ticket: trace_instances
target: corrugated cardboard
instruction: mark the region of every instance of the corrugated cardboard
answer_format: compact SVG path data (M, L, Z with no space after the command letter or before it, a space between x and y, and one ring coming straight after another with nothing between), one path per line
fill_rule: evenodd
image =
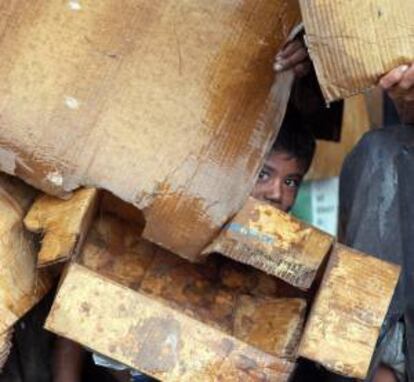
M51 312L46 323L46 328L80 343L132 368L137 369L162 381L175 382L187 382L196 381L205 382L225 380L231 382L244 381L248 382L263 381L287 382L293 370L294 363L261 351L221 331L195 320L190 317L140 293L135 292L111 281L79 265L72 264L60 289Z
M399 65L410 63L414 60L414 2L405 0L300 0L301 9L306 31L306 40L324 96L328 102L347 97L360 92L376 84L381 76Z
M366 378L374 351L386 313L399 277L400 267L364 254L338 244L334 247L320 288L310 313L300 345L299 354L304 357L320 363L336 373L363 380Z
M289 96L292 75L281 76L274 86L273 58L300 17L297 1L286 0L230 1L184 1L104 0L3 1L0 9L0 169L20 177L46 192L59 195L83 185L106 189L143 210L146 218L145 237L193 260L212 238L223 223L240 208L248 195L265 153L276 133Z
M34 238L24 229L23 218L34 198L36 192L19 180L0 174L0 364L2 357L2 343L6 338L6 334L20 318L21 318L43 298L52 286L50 275L45 271L37 271L36 266L36 258L37 250Z
M12 344L12 338L13 330L10 330L0 334L0 374L9 356L11 350Z
M250 197L247 202L239 212L226 226L219 235L205 251L209 253L220 253L239 262L248 264L269 274L275 276L296 287L305 290L310 288L333 243L334 238L302 222L266 203Z
M98 203L98 191L95 189L80 189L73 193L68 200L62 200L45 194L39 195L24 218L24 224L27 230L42 235L42 243L41 248L37 256L37 268L46 267L61 262L69 260L72 256L77 254L82 245L96 211Z
M312 294L304 294L252 268L221 257L212 257L202 264L192 264L140 238L134 225L110 215L104 214L95 220L82 252L63 279L46 324L47 329L73 340L99 353L165 381L286 381L297 356L297 345L301 336L300 355L320 363L335 372L363 379L368 368L383 321L399 275L399 267L337 244L334 248L303 334L302 327L306 303ZM285 240L290 235L282 235Z
M46 325L48 329L82 344L106 356L149 374L163 381L285 381L292 371L305 315L306 301L301 298L288 298L281 288L264 288L259 281L265 275L255 270L219 257L213 258L202 264L192 264L142 239L137 235L134 224L125 223L120 219L104 214L95 220L77 264L72 264L63 280ZM292 288L288 293L296 293Z

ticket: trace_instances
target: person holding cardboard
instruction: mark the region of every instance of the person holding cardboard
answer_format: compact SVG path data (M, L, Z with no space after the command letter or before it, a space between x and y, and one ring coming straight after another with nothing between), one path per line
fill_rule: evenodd
M297 115L288 114L285 118L277 139L265 159L264 165L258 175L257 181L250 195L258 199L269 203L280 210L289 212L295 201L299 189L303 179L311 164L315 150L315 140L312 134L302 123L301 119ZM86 353L81 346L67 339L58 338L56 344L54 366L54 382L80 382ZM94 353L93 358L96 364L110 370L110 372L119 382L130 379L134 381L152 381L152 379L136 371L129 371L126 366Z
M398 199L407 201L398 186L398 176L403 180L409 177L407 167L400 163L410 155L414 158L414 153L406 149L414 144L414 63L408 63L395 68L383 76L378 84L394 103L399 115L401 124L390 128L369 132L364 136L345 162L340 179L340 203L341 239L346 244L386 260L402 265L402 276L389 311L387 320L384 324L368 380L374 382L398 382L414 380L414 360L413 356L414 350L413 310L408 290L412 290L414 283L408 272L410 260L409 244L411 235L402 235L412 220L407 212L401 214L401 206L405 209L403 203L398 203ZM275 71L281 71L291 69L300 77L307 75L312 71L312 65L303 42L297 39L276 56ZM326 378L330 381L345 381L350 379L332 376Z
M396 67L381 78L378 84L388 95L394 102L401 119L401 122L407 124L414 124L414 62ZM299 38L288 44L277 56L275 60L274 69L278 72L286 70L293 70L296 76L300 78L309 74L312 70L312 64L303 41Z
M276 143L273 150L271 151L259 176L258 181L252 195L260 199L271 202L283 211L289 211L296 197L297 191L304 175L309 167L311 158L313 157L314 148L308 139L306 150L308 153L305 158L301 158L293 150ZM277 71L292 70L298 79L304 77L311 72L312 66L305 47L300 39L296 39L288 43L285 47L276 57L274 68ZM397 102L413 101L414 81L414 65L394 69L382 78L381 85ZM61 358L57 354L57 363L55 369L55 382L79 382L79 363L71 370L70 365L71 357L65 352L69 347L65 346L60 350L65 357ZM375 382L386 382L397 381L394 371L389 366L381 366L376 371L371 380ZM79 350L75 344L75 360L80 361ZM120 379L127 378L129 373L124 372L122 376L118 374ZM279 141L283 138L284 130L282 129ZM134 378L146 378L137 374ZM112 367L110 361L104 366ZM59 367L59 359L64 363ZM76 373L68 373L68 371L76 371ZM403 105L401 110L406 110ZM64 374L59 372L65 370Z

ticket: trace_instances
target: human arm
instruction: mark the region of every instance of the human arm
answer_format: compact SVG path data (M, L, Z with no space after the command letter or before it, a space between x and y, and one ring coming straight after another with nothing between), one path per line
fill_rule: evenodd
M53 372L53 382L81 382L82 370L86 351L78 344L62 337L58 337L56 340L53 356L53 364L52 368Z
M297 35L293 40L288 41L281 51L276 55L275 59L274 68L276 72L280 72L292 70L295 75L295 81L292 93L292 101L297 109L304 115L312 114L320 110L325 108L325 104L316 76L312 63L309 57L307 49L301 35Z
M127 382L131 381L131 375L129 371L127 370L109 370L110 374L114 377L117 382Z
M310 59L308 52L301 34L297 34L294 38L288 41L281 51L277 54L275 59L274 68L277 73L283 71L292 70L295 75L295 80L292 91L289 107L292 113L300 114L317 139L331 140L336 141L340 138L340 133L342 124L343 102L333 102L328 109L326 106L326 102L322 94L313 65Z

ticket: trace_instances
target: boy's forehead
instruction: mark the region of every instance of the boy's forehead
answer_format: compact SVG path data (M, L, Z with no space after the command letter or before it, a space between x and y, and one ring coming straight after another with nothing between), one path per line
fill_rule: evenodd
M303 161L293 154L283 150L271 150L267 157L265 161L265 165L275 170L280 171L287 172L291 173L304 174L306 170Z

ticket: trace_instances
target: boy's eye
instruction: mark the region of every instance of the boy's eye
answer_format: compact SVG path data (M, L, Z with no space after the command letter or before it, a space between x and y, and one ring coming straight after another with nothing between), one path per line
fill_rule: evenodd
M259 178L258 176L259 181L264 182L268 181L270 177L271 176L269 172L265 170L261 170L259 174Z
M300 184L300 181L296 179L287 179L286 178L285 183L289 188L299 188Z

